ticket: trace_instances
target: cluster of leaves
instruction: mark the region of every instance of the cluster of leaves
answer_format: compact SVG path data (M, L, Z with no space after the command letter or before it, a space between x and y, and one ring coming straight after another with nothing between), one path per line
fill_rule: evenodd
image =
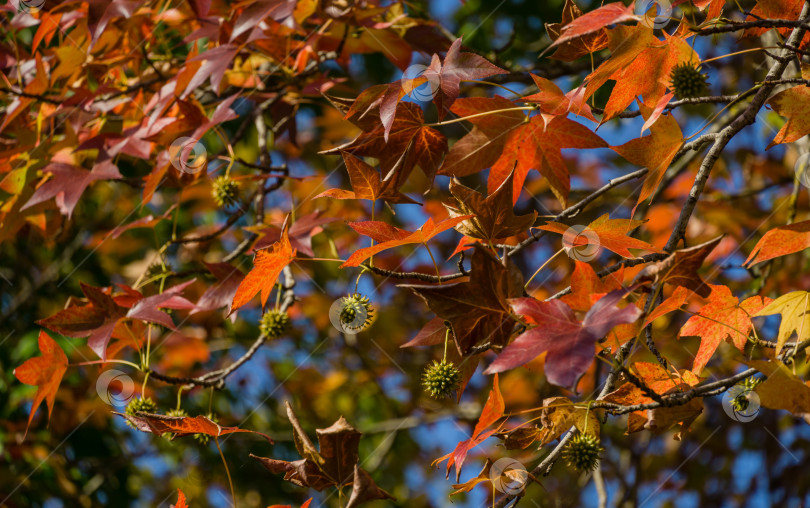
M806 182L802 159L785 179L783 165L754 152L744 164L728 153L766 105L783 124L767 146L807 153L810 66L802 61L810 44L807 3L759 0L750 12L726 12L723 0L683 2L680 17L662 26L620 1L584 12L571 0L561 6L561 22L546 26L550 43L538 55L567 70L568 82L542 66L522 67L493 53L484 58L406 2L274 1L87 1L35 7L19 2L5 6L10 28L0 50L3 79L0 173L0 242L33 238L51 248L72 237L94 257L94 270L77 265L65 275L71 298L39 305L31 321L66 340L38 328L39 356L23 359L13 372L19 382L37 387L20 442L26 438L43 400L52 418L68 372L78 367L97 384L114 364L138 379L139 397L155 394L160 412L114 411L139 431L160 437L211 436L221 457L234 503L239 499L219 437L240 433L270 436L238 426L220 426L210 407L236 386L229 379L255 385L253 370L267 348L299 347L313 357L321 346L307 342L307 329L331 336L335 349L357 355L369 375L354 380L391 404L384 390L385 367L398 366L413 389L397 418L479 397L480 386L492 386L470 437L433 463L456 469L455 494L469 493L480 483L501 507L525 491L497 493L490 451L481 474L461 483L462 465L491 436L502 440L508 450L549 449L528 476L537 481L563 455L578 469L594 469L618 416L627 414L625 432L665 433L686 441L709 401L757 372L766 379L752 388L765 408L810 415L810 387L797 357L810 345L810 293L795 289L810 243ZM318 433L316 448L288 402L286 412L299 460L256 457L271 473L302 489L350 491L346 506L393 498L360 464L360 433L342 417ZM711 57L709 38L737 32L767 64L765 74L752 69L748 89L727 95L714 83L706 90L703 68L739 55L734 50ZM296 405L309 406L307 389L321 390L328 408L315 419L331 421L339 410L333 394L354 398L341 376L327 378L314 366L321 380L288 390ZM455 401L436 403L419 394L423 367L440 355L452 377ZM381 55L404 76L387 83L363 83L352 75L353 55ZM377 281L382 304L375 325L391 338L380 345L368 334L371 305L359 289L361 278ZM724 180L738 165L745 178L745 191L733 194ZM209 387L208 411L193 417L180 413L182 406L198 410ZM370 361L365 346L373 343L391 364ZM409 67L415 50L428 59L414 77ZM355 329L341 325L345 315L367 312ZM302 365L275 373L282 386ZM225 338L227 353L213 355L216 337ZM781 315L778 330L756 317ZM326 292L350 293L331 307ZM508 380L520 389L505 397L500 385ZM641 180L636 191L620 192L621 184ZM392 359L400 345L407 369ZM91 237L74 233L92 222ZM616 166L633 168L612 178ZM187 506L182 490L175 506ZM252 337L243 348L235 338Z

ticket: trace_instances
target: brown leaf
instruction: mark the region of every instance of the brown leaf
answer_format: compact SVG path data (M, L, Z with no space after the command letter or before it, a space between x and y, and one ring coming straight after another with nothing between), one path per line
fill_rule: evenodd
M704 298L708 298L712 290L701 278L697 272L710 252L717 246L722 238L722 235L714 239L699 245L689 248L675 251L665 259L647 266L642 271L638 273L633 282L653 281L657 283L667 283L687 288Z
M189 417L191 416L177 417L140 412L136 415L114 412L113 413L123 417L134 425L139 431L161 435L172 432L177 438L196 434L203 434L214 437L237 433L253 433L261 436L273 443L272 439L263 433L236 427L223 427L205 416Z

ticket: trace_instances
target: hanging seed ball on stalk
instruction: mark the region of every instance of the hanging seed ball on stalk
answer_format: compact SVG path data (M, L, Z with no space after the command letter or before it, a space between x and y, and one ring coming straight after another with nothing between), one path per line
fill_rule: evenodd
M699 97L703 95L707 89L707 76L700 72L699 68L689 63L682 63L673 68L670 75L670 87L674 92L677 97L681 99Z
M227 175L223 175L216 178L213 184L212 195L217 205L221 207L231 205L237 202L239 198L239 184L228 176Z
M127 415L136 416L138 412L153 413L157 412L157 405L150 397L142 398L138 397L131 400L126 407L125 412ZM126 424L133 428L136 428L135 424L128 420Z
M290 319L286 312L273 309L263 314L260 324L260 331L264 334L271 338L278 338L286 331L290 324Z
M368 297L359 293L355 293L343 298L339 317L342 324L348 328L358 330L366 327L371 324L373 317L373 310Z
M598 439L591 434L579 433L571 439L568 445L563 453L563 457L567 462L569 466L580 471L590 471L596 469L599 461L600 454L603 450Z
M455 365L444 360L440 362L435 361L425 369L423 377L423 385L426 392L432 397L436 399L441 399L451 396L459 387L461 380L461 373Z

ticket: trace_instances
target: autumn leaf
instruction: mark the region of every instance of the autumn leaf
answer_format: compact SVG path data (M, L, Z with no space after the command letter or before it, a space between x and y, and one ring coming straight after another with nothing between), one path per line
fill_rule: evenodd
M14 375L20 382L30 385L36 385L37 389L31 409L24 437L26 436L34 415L44 399L48 410L48 416L50 420L57 391L68 365L68 360L64 352L54 340L44 331L40 331L38 343L42 356L28 359L21 365L14 370Z
M454 465L456 469L456 481L459 481L460 476L463 465L469 452L495 433L499 429L490 427L503 416L505 408L504 400L499 388L499 384L498 375L496 374L493 380L493 387L490 393L470 439L458 443L455 449L450 453L435 460L430 466L436 466L447 460L446 475L449 479L450 470Z
M541 92L523 97L521 100L525 102L537 103L543 112L550 115L566 115L570 112L576 115L585 117L592 121L596 122L589 106L585 100L585 91L584 87L579 87L564 94L560 88L552 81L533 74L530 75Z
M195 309L192 310L190 314L219 309L230 305L235 295L238 288L245 276L243 272L229 263L204 263L209 272L217 278L217 283L207 288L198 301ZM236 313L231 314L232 320L235 319Z
M802 138L810 133L810 86L799 85L780 92L771 97L767 103L778 114L788 119L766 148L766 150L777 144L790 143Z
M344 151L342 155L348 172L353 192L340 189L329 189L319 194L314 198L327 197L338 199L361 199L373 201L384 200L393 203L417 203L391 186L395 180L382 181L379 172L359 158Z
M323 152L321 154L338 154L344 151L357 156L367 156L379 159L384 182L391 181L390 188L397 190L402 187L415 167L418 166L428 178L432 182L447 149L447 139L438 131L425 125L423 113L416 103L400 103L397 107L396 117L390 131L389 136L385 136L384 127L379 125L362 133L351 142Z
M387 137L393 125L399 102L404 96L409 95L415 98L431 95L438 109L440 120L444 118L458 96L461 81L478 80L508 72L491 63L481 56L467 52L461 52L462 38L457 38L449 48L442 63L435 53L430 65L417 76L403 76L403 78L388 85L380 103L380 117ZM423 92L420 87L430 88Z
M288 225L285 223L279 240L269 248L256 251L254 258L254 267L242 280L234 296L229 314L248 303L259 292L263 309L264 308L281 272L295 257L297 251L292 248L288 235Z
M756 316L764 316L776 314L781 314L782 317L777 339L776 354L780 354L786 343L793 333L797 334L797 341L801 342L810 338L810 292L802 291L794 291L779 297L757 312Z
M431 217L415 232L410 232L395 228L379 221L369 221L358 223L349 223L349 226L358 232L372 238L376 241L381 242L373 246L357 250L342 264L341 268L357 266L370 257L385 250L404 245L413 244L424 244L435 236L453 227L472 216L469 215L448 218L436 224ZM389 232L396 229L396 233Z
M768 297L764 299L758 296L751 297L740 303L737 297L733 296L728 286L716 285L709 285L711 292L708 303L701 308L699 312L691 317L680 330L679 337L695 336L700 338L700 346L694 361L693 372L699 374L711 358L720 343L729 338L736 348L743 352L753 325L750 318L771 301Z
M641 249L653 252L662 252L662 250L646 242L628 236L632 231L642 225L644 221L628 219L610 219L607 213L592 222L582 231L567 240L565 236L573 236L568 233L570 226L556 222L550 222L537 228L544 230L554 232L564 236L564 243L568 244L573 247L578 247L593 244L610 250L626 258L636 257L628 249ZM591 232L596 235L597 239L586 233Z
M424 300L427 305L438 317L451 323L453 330L452 336L459 354L467 356L474 346L484 344L505 345L510 335L515 322L511 316L511 310L507 299L523 296L523 277L515 265L507 259L505 265L490 251L479 244L475 244L471 262L471 274L469 280L450 284L434 285L405 285L399 286L410 289Z
M540 417L541 428L538 438L540 446L546 445L559 437L573 427L583 433L592 435L598 438L600 433L600 423L598 414L586 405L576 405L566 397L552 397L543 400L542 411Z
M317 449L302 428L290 404L286 403L287 415L293 427L293 437L297 451L303 459L293 462L250 455L261 462L265 468L275 474L285 473L284 479L296 485L321 491L328 487L341 487L351 484L353 488L346 508L354 507L364 502L379 499L393 499L391 495L379 488L365 470L361 469L358 464L359 458L358 450L361 434L342 417L327 429L316 429L319 445Z
M193 417L187 416L178 417L140 412L135 415L113 412L115 414L124 418L135 426L135 428L143 432L161 435L168 433L174 434L174 437L183 437L196 434L204 434L215 438L235 433L250 433L262 436L269 442L274 443L270 437L260 432L234 427L223 427L209 418L201 415Z
M626 6L619 2L614 2L600 7L581 16L576 17L572 16L572 20L560 29L559 35L549 47L548 49L559 46L573 40L599 31L610 25L616 24L637 19L633 11L632 6Z
M796 375L786 366L780 362L760 360L755 360L744 362L749 366L757 369L767 377L753 389L759 398L759 403L766 408L778 410L786 410L797 416L803 416L810 413L810 386Z
M682 132L677 122L672 115L663 115L651 125L649 135L631 140L620 146L610 147L627 160L636 165L648 168L648 172L645 178L637 203L641 203L653 194L663 178L665 173L675 156L683 145L683 137Z
M468 219L456 225L455 229L466 236L491 242L496 239L507 238L527 231L534 222L537 216L536 212L519 216L515 216L513 208L513 174L510 174L497 190L484 199L482 194L467 187L454 179L450 182L449 188L451 195L456 199L456 207L445 205L449 212L451 217L466 216L473 216Z
M525 317L533 327L522 334L506 347L484 373L489 374L506 371L527 363L546 351L545 372L549 383L564 387L574 387L577 381L588 368L593 360L596 342L604 337L616 325L634 322L641 314L641 310L632 304L620 309L616 304L626 295L626 291L619 290L612 292L598 300L581 321L577 320L571 308L560 300L542 302L533 298L518 298L511 301L515 313Z
M186 503L186 499L185 495L182 491L182 490L178 488L177 490L178 494L177 504L172 505L172 508L188 508L188 505Z
M119 322L126 319L139 320L162 325L170 329L175 329L171 316L158 309L162 308L191 310L196 306L180 295L185 288L195 281L192 280L167 289L162 293L147 297L135 290L124 286L125 294L113 297L102 289L79 283L88 301L87 305L76 305L72 306L36 323L55 332L71 337L88 337L88 346L104 361L107 357L107 346Z
M750 267L759 263L782 256L802 251L810 247L810 220L784 226L777 227L768 231L757 243L746 260L743 264Z
M624 266L615 272L609 274L602 278L598 277L595 270L586 262L575 260L575 267L570 280L571 293L559 299L565 303L574 311L587 312L595 302L595 298L623 287L622 283L624 276Z
M650 264L637 274L633 282L653 281L657 283L667 283L687 288L704 298L708 298L711 292L710 288L697 273L707 256L720 242L722 235L717 238L696 246L675 251L663 260Z
M298 217L289 229L287 233L292 248L300 254L315 257L312 248L312 237L322 232L324 225L339 221L338 217L324 217L320 210ZM281 239L284 223L280 227L274 225L270 226L265 224L243 228L259 235L252 248L254 252L271 246Z
M604 27L586 35L571 39L558 45L555 52L548 58L571 62L583 56L600 50L607 46L608 42L607 31ZM562 11L562 18L561 22L552 24L546 23L545 27L550 39L555 42L560 38L561 32L564 27L583 15L581 9L571 0L566 0L565 4Z
M55 197L57 206L62 214L71 217L73 211L81 196L89 185L95 181L122 178L115 164L109 161L105 163L97 163L90 171L68 164L56 162L51 163L42 169L43 173L49 174L54 177L42 184L20 210L21 211Z

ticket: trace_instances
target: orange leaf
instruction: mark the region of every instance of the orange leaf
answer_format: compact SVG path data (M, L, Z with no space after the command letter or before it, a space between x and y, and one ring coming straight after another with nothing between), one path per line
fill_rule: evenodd
M172 508L188 508L188 505L186 503L186 499L185 495L182 491L182 490L178 488L177 490L178 492L178 499L176 504L172 505Z
M177 417L140 412L136 415L114 412L113 413L123 417L133 424L139 431L160 435L171 433L179 437L197 434L203 434L214 437L237 433L253 433L261 436L273 443L272 439L263 433L236 427L223 427L210 419L202 415L194 417L187 416Z
M570 229L567 225L555 222L550 222L538 228L540 229L562 234L571 247L578 247L591 244L595 244L614 252L626 258L631 258L635 256L627 249L641 249L656 252L663 252L662 250L646 242L627 236L633 230L641 225L644 221L628 219L610 219L607 213L588 224L587 228L577 234L574 238L568 239L566 232ZM588 231L594 232L599 239L589 238Z
M730 338L736 348L742 352L753 327L751 317L769 303L770 299L764 299L758 296L752 297L740 303L737 297L733 296L728 286L716 285L709 285L711 289L708 303L702 307L697 315L692 316L680 330L679 337L690 336L699 336L701 340L699 349L694 361L693 372L699 374L711 358L719 345L725 338Z
M15 369L14 373L18 380L25 384L36 385L38 389L35 395L26 430L26 434L36 411L44 399L47 404L49 420L51 415L57 391L68 364L68 360L64 352L54 340L44 331L40 331L38 343L42 356L29 359Z
M560 36L549 47L549 49L570 41L574 39L588 35L598 31L609 25L620 23L637 19L633 11L632 5L628 7L619 2L614 2L587 13L574 19L560 30Z
M797 140L810 133L810 87L804 86L797 86L778 93L769 99L768 103L775 112L788 119L766 149L768 149L777 144L789 143Z
M247 303L258 293L261 293L262 308L264 307L282 270L294 259L297 251L292 248L288 235L288 226L285 221L279 241L267 249L256 251L254 259L254 267L245 277L240 284L233 299L230 314Z
M810 220L775 228L769 231L760 239L743 265L751 266L774 258L787 255L801 251L810 247Z
M357 250L342 264L340 268L358 266L365 260L377 253L392 248L409 244L424 244L429 240L440 233L452 228L463 221L472 217L471 214L446 219L436 224L432 218L428 218L421 228L412 233L394 227L379 221L372 221L349 223L350 227L361 233L383 243Z

